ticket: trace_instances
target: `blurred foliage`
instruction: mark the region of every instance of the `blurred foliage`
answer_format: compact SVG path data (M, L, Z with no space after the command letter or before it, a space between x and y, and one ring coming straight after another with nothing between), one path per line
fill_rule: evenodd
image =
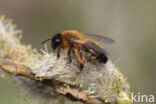
M72 29L80 31L86 33L94 33L104 35L111 37L116 40L116 44L111 46L106 46L111 55L111 57L118 65L123 73L127 76L130 83L134 92L137 93L139 92L143 94L156 94L156 88L155 78L156 69L155 71L156 54L155 56L156 50L155 46L156 44L156 29L155 31L156 25L156 0L97 0L99 1L91 0L77 0L79 1L67 0L63 1L59 0L36 1L26 0L0 0L0 13L4 14L8 17L12 18L24 32L24 36L23 41L27 44L31 43L34 47L41 48L40 42L48 37L50 37L55 33L68 29ZM6 80L0 79L0 100L2 104L28 104L24 100L25 96L23 96L25 94L19 94L18 89L13 87L13 82ZM18 96L22 96L21 98L16 97Z

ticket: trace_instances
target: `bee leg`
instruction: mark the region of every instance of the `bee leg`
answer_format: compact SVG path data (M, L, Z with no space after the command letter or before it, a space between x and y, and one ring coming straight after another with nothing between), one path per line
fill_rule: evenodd
M84 59L82 54L82 50L79 49L78 51L79 55L78 57L80 64L80 74L82 70L83 70L84 64Z
M83 71L84 63L84 58L82 52L83 51L79 49L75 49L74 51L77 58L80 64L80 69L78 73L81 73L82 69Z
M71 55L72 53L72 47L70 46L68 50L68 53L69 63L73 62L72 61Z
M81 64L80 62L80 72L83 70L84 64Z
M61 47L62 46L58 47L57 54L57 58L61 57L60 56L60 53Z

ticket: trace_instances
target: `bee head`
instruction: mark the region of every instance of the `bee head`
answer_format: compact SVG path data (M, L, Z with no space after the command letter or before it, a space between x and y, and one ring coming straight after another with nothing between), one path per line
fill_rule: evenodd
M52 42L51 45L53 49L54 50L60 46L62 42L61 38L61 34L59 33L55 35L54 35L51 42Z

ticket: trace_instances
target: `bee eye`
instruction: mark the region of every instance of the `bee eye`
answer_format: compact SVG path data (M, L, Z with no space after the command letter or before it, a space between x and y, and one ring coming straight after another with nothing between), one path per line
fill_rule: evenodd
M58 43L60 42L60 39L56 39L55 42Z

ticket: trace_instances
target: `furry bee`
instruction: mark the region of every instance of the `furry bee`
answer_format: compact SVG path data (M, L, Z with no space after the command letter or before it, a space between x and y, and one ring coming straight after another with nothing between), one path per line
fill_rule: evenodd
M91 39L91 37L95 39L95 38L99 37L97 38L101 40L97 40L99 41L102 40L104 44L105 43L114 43L114 40L110 38L103 36L99 36L95 35L85 34L72 30L68 30L60 33L55 34L51 39L47 39L42 42L41 44L43 44L48 41L51 40L51 46L55 51L57 48L57 56L59 59L61 50L67 50L69 61L71 64L72 60L72 53L74 53L77 58L77 59L80 64L80 72L83 69L84 65L84 52L89 54L93 59L94 56L94 59L101 63L106 63L108 59L106 52L100 43L96 42L95 40Z

